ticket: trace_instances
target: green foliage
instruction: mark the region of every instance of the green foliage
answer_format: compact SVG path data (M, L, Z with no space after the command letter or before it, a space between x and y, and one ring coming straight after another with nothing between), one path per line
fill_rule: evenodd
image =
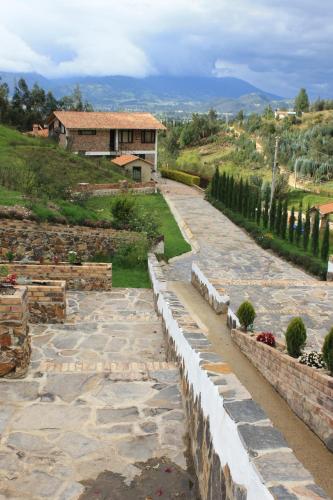
M147 265L147 254L149 249L149 245L147 240L145 236L141 234L141 237L130 243L125 243L119 246L115 253L113 260L113 262L121 267L130 268L134 268L141 267L145 268Z
M310 105L308 96L305 88L301 88L299 92L299 93L295 99L295 110L299 116L303 112L307 112L309 111L309 107Z
M298 317L291 320L288 326L285 334L287 350L290 356L297 358L301 355L302 350L305 345L307 336L305 327L304 323L302 319Z
M302 209L302 205L300 205L299 208L298 212L297 225L295 233L295 240L298 247L300 245L303 227Z
M274 197L271 205L269 214L270 230L273 231L274 231L275 227L276 215L276 198Z
M321 259L326 262L328 261L329 254L330 238L330 228L329 221L326 221L323 238L321 250Z
M184 152L181 156L177 158L176 163L177 167L181 170L189 171L194 174L200 174L201 166L201 161L200 157L197 153L193 152Z
M295 219L296 221L295 214L295 210L292 206L291 213L289 220L289 231L288 236L290 244L291 242L292 244L294 240L295 224Z
M269 197L269 193L266 189L265 196L264 204L263 219L263 224L264 228L266 228L268 227L269 213L269 203L270 199Z
M303 243L303 248L306 252L307 251L310 237L311 225L310 209L310 205L309 204L306 213L306 218L304 226Z
M236 314L239 320L242 327L247 331L248 327L252 325L256 316L256 314L253 305L248 301L244 301L239 307Z
M162 167L161 172L162 177L164 177L183 183L191 186L194 185L199 185L200 183L200 178L197 176L188 174L184 172L179 171L170 169L163 168Z
M319 250L319 240L320 220L319 211L317 210L316 209L312 228L311 243L311 248L312 254L316 257L318 256Z
M113 226L117 229L129 229L131 222L134 218L136 213L135 200L134 196L130 195L118 195L115 199L111 206L111 211L113 219Z
M282 200L280 199L279 198L278 202L276 220L275 227L275 231L278 236L281 236L282 226L282 213L283 209Z
M333 327L327 335L326 335L322 349L323 357L325 363L327 367L331 374L333 374Z
M287 236L288 216L288 199L286 198L283 205L283 210L281 222L281 229L280 234L281 238L285 240Z

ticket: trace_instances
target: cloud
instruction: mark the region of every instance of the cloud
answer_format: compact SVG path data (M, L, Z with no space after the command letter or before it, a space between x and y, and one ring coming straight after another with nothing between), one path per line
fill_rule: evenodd
M332 23L333 17L333 3L329 0L322 0L320 7L311 0L220 0L120 0L54 0L50 2L39 0L12 0L2 7L0 26L0 70L15 71L36 71L48 76L87 75L106 75L119 74L131 76L143 76L151 74L176 74L225 75L243 78L260 87L284 95L293 95L300 86L306 86L315 94L327 95L333 92L333 71L330 64L333 41Z

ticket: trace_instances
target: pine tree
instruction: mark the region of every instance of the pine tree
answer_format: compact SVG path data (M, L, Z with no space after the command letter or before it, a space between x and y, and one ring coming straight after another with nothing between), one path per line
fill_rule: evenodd
M234 185L232 200L232 209L235 211L237 211L238 197L239 184L237 180L235 180Z
M272 202L269 215L270 231L274 231L275 227L276 213L276 201L275 196L272 201Z
M263 224L265 229L267 229L268 225L269 215L269 194L267 191L265 194L264 210L263 215Z
M316 210L314 220L312 231L311 242L311 246L312 254L317 257L319 252L319 229L320 221L319 212L320 211Z
M246 182L243 191L242 209L242 213L245 218L247 215L248 204L249 190L249 184L247 180Z
M212 179L211 188L211 193L214 198L217 198L217 194L219 183L219 171L218 167L216 167L215 172Z
M277 235L279 236L281 235L282 217L282 201L279 197L278 203L276 215L275 230Z
M301 88L299 92L299 93L295 99L295 110L299 116L302 112L308 112L309 110L309 100L308 95L305 88Z
M226 175L224 171L221 177L220 175L220 184L218 198L221 202L223 200L225 196L226 182Z
M232 201L234 186L234 179L233 174L230 179L229 186L229 190L227 200L227 207L230 208L232 207Z
M243 197L244 195L243 179L241 177L239 185L238 200L238 204L237 209L238 207L238 212L242 212Z
M330 233L329 222L327 219L325 226L324 233L321 250L321 257L323 261L328 261L329 253L329 245Z
M295 235L296 243L298 247L300 244L302 233L303 226L302 211L302 205L300 204L298 212L297 225Z
M283 211L281 223L281 232L280 232L282 239L286 239L287 228L288 224L288 201L289 200L285 199L283 207Z
M295 217L295 212L294 205L291 210L291 214L289 220L289 242L292 243L293 243L294 239L294 235Z
M225 186L223 200L221 200L225 205L229 195L229 187L230 179L228 175L226 175Z
M257 194L256 212L256 221L258 225L259 226L260 226L261 214L262 214L261 201L261 193L260 189L258 189Z
M306 218L304 226L303 243L303 248L306 252L307 251L310 237L311 227L310 209L310 205L309 204L306 213Z

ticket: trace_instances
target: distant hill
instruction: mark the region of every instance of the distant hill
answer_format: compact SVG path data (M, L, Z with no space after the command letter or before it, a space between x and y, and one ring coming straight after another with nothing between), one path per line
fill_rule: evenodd
M48 79L36 73L20 74L16 73L0 72L0 77L9 84L11 91L13 90L15 83L22 75L31 86L35 81L47 90L51 90L58 98L71 93L74 87L79 84L83 95L96 109L105 110L145 110L160 114L166 114L170 116L185 116L193 112L205 112L212 106L220 112L236 112L242 109L247 112L261 111L269 104L276 106L290 104L281 97L264 91L241 79L229 77L220 78L191 76L185 77L161 76L152 76L144 78L136 78L120 76L90 77L76 77L56 79Z

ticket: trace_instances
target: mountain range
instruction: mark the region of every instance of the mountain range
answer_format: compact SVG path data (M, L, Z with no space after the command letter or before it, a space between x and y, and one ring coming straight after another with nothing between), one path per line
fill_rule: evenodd
M291 101L264 91L241 79L229 77L211 77L189 76L184 77L168 76L151 76L143 78L138 78L122 76L97 76L58 78L49 79L37 73L9 73L0 71L0 78L8 84L12 93L18 78L24 77L30 87L36 82L46 90L51 90L57 98L70 94L77 84L79 85L84 99L91 103L96 110L109 110L148 111L162 115L185 117L194 112L206 112L209 108L214 108L220 113L235 113L242 109L246 112L260 112L269 104L273 107L289 106Z

